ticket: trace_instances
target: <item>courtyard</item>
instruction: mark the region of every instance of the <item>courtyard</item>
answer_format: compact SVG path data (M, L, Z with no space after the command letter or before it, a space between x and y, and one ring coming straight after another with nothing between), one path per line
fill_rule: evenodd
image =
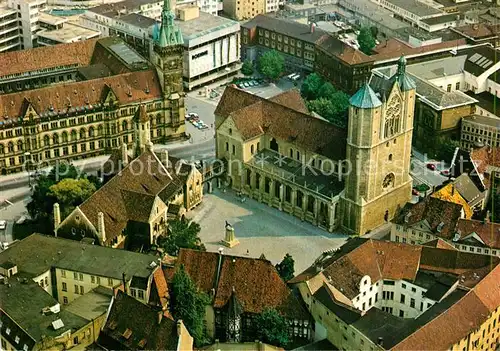
M311 265L316 258L324 251L341 246L346 240L348 236L340 233L329 233L299 219L251 199L247 199L243 203L234 191L221 192L218 188L211 194L205 194L202 204L189 213L188 217L201 225L200 237L205 245L207 250L216 252L222 246L220 242L224 237L226 221L234 227L236 237L240 244L232 248L224 247L224 253L241 256L258 257L262 254L274 264L280 261L286 253L291 254L295 261L295 274L299 273Z

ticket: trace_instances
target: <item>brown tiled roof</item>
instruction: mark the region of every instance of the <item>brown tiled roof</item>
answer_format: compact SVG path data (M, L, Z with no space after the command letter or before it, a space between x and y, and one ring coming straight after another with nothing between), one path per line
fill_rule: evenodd
M499 31L500 33L500 26L496 25L494 26L483 23L478 23L476 24L472 24L455 28L453 30L475 39L479 39L487 37L492 37L496 36Z
M488 166L500 167L500 148L496 147L484 146L485 147L471 150L471 158L475 164L477 168L478 173L482 174L486 172Z
M396 39L389 39L386 44L386 48L384 48L383 44L379 44L378 49L381 53L376 53L370 56L366 55L360 51L346 45L343 52L334 54L337 58L351 65L398 58L402 55L414 55L423 54L437 50L449 48L451 49L461 45L466 45L466 39L461 39L449 41L418 47L410 47L403 42Z
M157 296L156 297L159 301L162 307L166 308L168 303L169 298L169 294L167 282L163 273L162 269L156 269L156 270L153 275L153 280L156 291Z
M372 284L382 279L390 279L397 280L401 279L414 280L418 269L421 251L421 247L399 243L395 243L369 240L357 248L339 258L330 264L323 270L323 274L329 279L331 278L330 283L345 294L349 298L353 298L359 294L359 284L364 275L370 276Z
M276 308L289 317L304 317L306 313L302 306L281 278L273 265L268 260L224 255L220 256L218 253L181 249L176 265L184 265L186 271L200 289L208 293L215 287L215 294L213 304L215 308L223 308L228 302L234 289L235 295L245 312L254 313L260 313L266 308ZM218 275L219 257L221 259L220 270Z
M56 117L58 113L65 116L67 112L74 113L75 108L83 108L90 110L102 103L106 90L111 89L116 96L119 104L125 104L153 99L161 97L161 88L155 71L150 70L127 73L99 79L62 84L32 90L0 95L0 121L20 117L25 98L31 103L38 114L46 113Z
M90 64L96 43L99 39L90 39L88 40L71 43L42 47L26 50L8 52L0 54L0 76L26 72L42 69L68 65L82 66L86 66Z
M178 340L177 323L169 318L162 318L160 323L158 323L158 311L157 311L120 291L118 291L116 295L105 325L99 338L99 343L108 349L135 350L143 349L152 350L177 350Z
M455 247L447 242L440 238L438 238L422 244L424 246L432 247L441 249L452 250L457 250Z
M462 219L458 221L457 230L460 234L461 239L462 239L470 234L475 233L479 236L486 246L492 248L500 249L500 224L496 223L484 222L476 220L466 220Z
M346 130L337 127L332 124L286 106L301 107L296 103L287 103L287 100L293 97L298 97L297 93L290 93L279 99L279 103L255 96L250 98L247 93L235 88L227 87L215 113L224 118L231 117L245 140L264 134L286 141L292 140L297 144L307 149L335 160L344 159L346 151Z
M308 110L304 100L301 96L298 89L294 88L283 92L269 99L271 101L294 110L305 114L309 114L309 110Z
M426 220L433 232L438 236L449 239L453 238L457 222L461 217L462 209L462 205L432 197L428 197L416 204L407 203L393 221L393 222L400 225L411 226L424 220ZM439 232L438 229L441 223L443 224Z
M458 191L453 183L449 183L437 191L432 194L431 197L461 205L464 211L464 216L468 219L472 218L473 211L470 207L467 202Z
M442 313L420 328L415 332L393 347L392 350L445 350L462 339L481 326L500 305L500 265L496 265L487 276L483 278L480 282L461 299L447 310Z
M110 242L124 230L129 220L136 220L142 222L147 221L155 197L159 195L161 191L171 183L179 181L175 173L166 171L158 158L151 151L146 151L131 162L117 175L112 178L81 205L80 208L93 225L97 228L98 213L103 211L107 242Z
M498 258L493 258L487 255L480 255L472 253L435 248L429 247L422 247L422 253L420 261L420 268L423 269L432 271L450 273L459 275L463 273L480 269L490 266L493 262L498 263Z

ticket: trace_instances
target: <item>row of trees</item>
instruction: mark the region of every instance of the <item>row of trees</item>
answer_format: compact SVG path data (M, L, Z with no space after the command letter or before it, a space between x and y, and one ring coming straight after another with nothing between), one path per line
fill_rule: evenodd
M331 83L324 81L322 77L316 73L312 73L306 77L301 88L301 94L307 101L308 108L311 112L315 112L332 123L333 123L341 127L347 127L347 113L349 105L349 96L343 92L335 89L335 88Z

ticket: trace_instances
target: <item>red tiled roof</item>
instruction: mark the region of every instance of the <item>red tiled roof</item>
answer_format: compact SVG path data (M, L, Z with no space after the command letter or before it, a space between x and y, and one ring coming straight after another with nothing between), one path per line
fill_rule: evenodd
M158 80L156 72L152 70L146 70L127 73L93 80L83 81L64 84L60 84L32 90L0 95L0 121L20 117L26 100L30 102L38 114L52 112L64 115L73 108L86 108L91 109L96 105L103 102L105 92L111 89L120 104L126 104L146 100L160 98L162 95L161 87Z
M266 308L276 308L288 316L303 316L305 312L302 306L281 278L273 265L268 260L235 256L219 255L218 253L181 249L176 265L184 265L186 271L201 290L210 293L215 287L215 294L213 304L215 308L223 308L228 302L234 289L235 295L245 312L254 313L260 313ZM219 278L217 275L220 260Z
M162 269L156 269L156 270L153 275L153 278L156 289L158 296L158 298L160 302L163 307L167 307L167 305L169 297L167 282L163 273ZM169 318L171 318L170 314L168 313Z
M339 258L326 267L322 272L327 278L331 279L330 283L345 294L349 298L353 298L358 295L360 290L359 285L362 278L366 275L370 276L372 284L382 279L391 279L395 280L404 279L412 280L415 279L419 264L421 252L421 247L399 243L395 243L371 240L369 240L357 248Z
M304 109L303 102L299 103L295 100L299 99L298 92L294 91L278 96L276 102L255 96L249 97L249 93L227 86L216 110L215 114L225 119L230 116L245 140L264 134L286 141L292 140L298 145L322 155L336 160L345 158L346 130L327 122L300 111Z
M477 169L478 173L482 174L486 172L488 166L500 167L500 147L495 147L485 146L478 149L473 149L471 152L471 158L475 164Z
M37 70L69 65L82 66L86 66L90 64L96 43L99 39L88 39L90 40L80 41L72 43L43 47L26 50L22 50L3 53L0 56L0 76L26 72Z
M472 24L455 28L453 30L460 33L464 35L475 39L479 39L487 37L492 37L496 36L498 32L500 32L500 25L488 25L484 23L478 23L476 24Z
M392 348L392 350L442 350L449 349L449 347L479 328L500 305L500 265L498 265L461 299L447 310L442 313Z
M294 88L283 92L269 99L271 101L294 110L305 114L309 114L309 110L308 110L303 98L301 96L299 90Z
M424 246L432 247L441 249L452 250L457 250L455 247L444 240L440 238L438 238L422 244Z
M485 246L492 248L500 249L500 224L496 223L484 222L476 220L466 220L462 219L458 221L457 229L457 233L459 230L462 239L470 234L475 233L479 236L484 243Z

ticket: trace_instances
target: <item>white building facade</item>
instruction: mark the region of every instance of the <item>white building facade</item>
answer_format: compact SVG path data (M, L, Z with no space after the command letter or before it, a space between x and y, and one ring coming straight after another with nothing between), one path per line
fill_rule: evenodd
M39 23L39 14L47 8L47 0L8 0L8 6L13 9L17 9L20 23L20 29L23 31L20 33L21 45L21 49L29 49L37 46L37 32L41 30Z

